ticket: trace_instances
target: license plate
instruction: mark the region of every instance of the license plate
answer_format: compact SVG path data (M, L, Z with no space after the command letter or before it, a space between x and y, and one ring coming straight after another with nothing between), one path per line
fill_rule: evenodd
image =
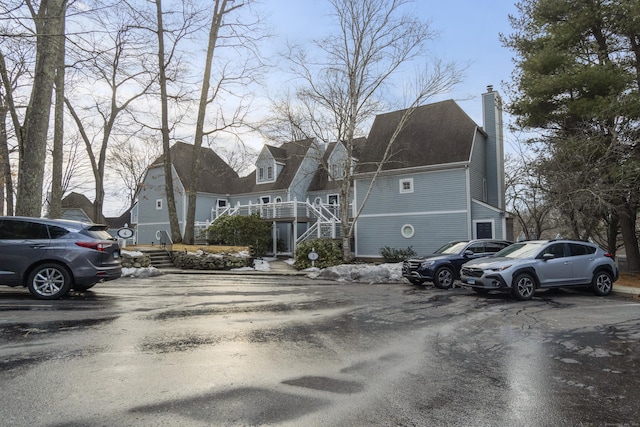
M118 259L119 257L119 252L113 252L113 255L114 259Z
M466 281L467 284L475 284L475 278L467 278Z

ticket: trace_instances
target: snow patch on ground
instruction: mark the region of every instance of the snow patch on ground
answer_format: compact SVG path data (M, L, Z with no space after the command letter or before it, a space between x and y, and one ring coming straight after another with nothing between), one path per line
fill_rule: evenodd
M122 277L126 277L145 278L157 276L163 274L163 272L156 268L151 266L152 267L134 268L122 268Z
M312 279L327 279L342 282L367 283L371 284L376 283L403 283L404 281L402 274L402 263L389 263L385 264L346 264L334 266L323 269L308 269L304 271L309 271L308 277Z

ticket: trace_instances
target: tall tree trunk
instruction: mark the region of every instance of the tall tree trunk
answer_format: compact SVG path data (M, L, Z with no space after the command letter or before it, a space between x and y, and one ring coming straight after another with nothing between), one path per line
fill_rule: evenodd
M637 210L634 209L627 203L617 206L617 211L627 259L627 264L628 272L633 273L640 273L640 249L638 245L638 240L636 234L636 224Z
M17 215L40 217L42 210L42 198L47 141L53 88L56 72L57 56L57 50L61 45L60 40L64 35L59 23L63 18L65 0L42 0L38 12L33 15L37 31L36 62L33 83L29 105L26 112L24 129L20 153L16 210ZM26 2L31 5L30 1Z
M212 62L218 38L219 31L223 17L226 12L227 0L216 0L209 35L207 51L197 118L194 144L191 171L190 185L187 190L188 196L188 202L187 215L184 236L184 242L188 244L194 244L195 216L197 199L198 177L200 170L200 156L204 133L204 121L206 114L210 85Z
M61 218L61 203L63 195L62 185L63 167L64 107L65 56L65 44L66 38L62 37L59 41L59 46L57 52L57 61L55 83L56 95L55 102L54 125L54 132L52 156L52 174L51 193L49 198L48 215L49 218ZM62 30L62 34L65 35L65 21L64 17L66 9L66 5L62 4L63 10L58 24Z
M162 4L161 0L156 0L158 49L159 81L161 96L161 129L163 145L163 150L165 185L165 192L167 200L167 206L171 232L171 238L174 244L182 242L182 235L180 230L176 207L175 203L174 188L170 150L170 140L168 120L168 103L164 37Z

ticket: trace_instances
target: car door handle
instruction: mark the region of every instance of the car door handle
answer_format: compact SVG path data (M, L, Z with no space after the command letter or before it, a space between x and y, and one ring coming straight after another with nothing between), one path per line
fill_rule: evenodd
M35 244L30 246L32 247L30 248L38 249L42 248L46 248L48 246L44 244Z

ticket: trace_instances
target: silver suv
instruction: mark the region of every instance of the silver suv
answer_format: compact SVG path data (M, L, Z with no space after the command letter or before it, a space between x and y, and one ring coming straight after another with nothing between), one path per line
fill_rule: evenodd
M75 221L46 219L25 217L0 217L0 284L12 286L26 286L34 297L41 299L55 299L63 297L72 289L79 291L87 290L99 282L116 279L121 276L120 251L118 243L107 231L107 226Z
M493 257L478 259L465 263L461 270L461 284L482 294L491 291L511 292L514 297L520 300L532 299L536 288L548 288L574 286L590 286L596 295L605 296L611 292L613 284L618 278L618 271L612 256L595 244L583 241L563 240L531 241L516 243L496 253Z

